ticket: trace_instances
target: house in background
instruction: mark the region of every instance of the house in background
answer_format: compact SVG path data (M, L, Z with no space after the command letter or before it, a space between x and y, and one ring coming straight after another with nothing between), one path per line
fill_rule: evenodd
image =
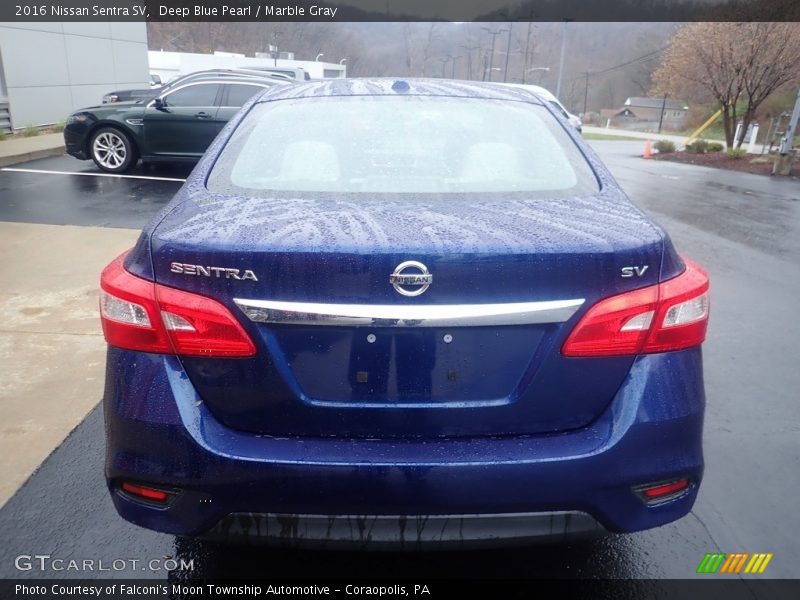
M685 128L688 117L689 107L682 103L668 98L629 97L620 109L602 109L600 114L602 126L643 131L658 131L660 121L662 130L678 131Z

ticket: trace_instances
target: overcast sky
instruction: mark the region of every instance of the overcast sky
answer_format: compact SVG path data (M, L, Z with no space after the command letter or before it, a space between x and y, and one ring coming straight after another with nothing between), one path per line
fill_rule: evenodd
M385 11L388 7L389 14L408 14L424 19L469 20L505 7L512 8L524 3L520 0L332 0L332 5L349 5L370 11L380 10ZM627 3L622 0L584 0L586 10L596 15L603 5L618 7ZM717 4L725 0L691 0L696 3L707 4ZM670 3L681 4L682 0L669 0Z

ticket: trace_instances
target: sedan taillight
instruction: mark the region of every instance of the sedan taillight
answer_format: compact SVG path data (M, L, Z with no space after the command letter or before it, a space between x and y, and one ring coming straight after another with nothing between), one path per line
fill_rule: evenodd
M704 270L692 261L685 259L686 269L681 275L662 283L607 298L592 306L578 323L562 347L562 355L570 357L593 357L665 352L687 348L701 344L705 339L709 316L708 277Z
M207 297L171 288L134 276L123 268L124 253L106 267L101 276L100 312L105 339L110 345L125 349L156 353L214 357L247 357L256 355L255 346L237 320L224 305Z

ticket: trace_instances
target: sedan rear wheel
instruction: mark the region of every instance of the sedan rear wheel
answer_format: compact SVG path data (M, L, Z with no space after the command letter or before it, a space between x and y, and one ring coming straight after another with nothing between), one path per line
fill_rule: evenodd
M90 144L92 158L99 168L105 171L113 173L121 173L126 171L136 163L136 150L131 140L125 133L113 128L102 128L95 133Z

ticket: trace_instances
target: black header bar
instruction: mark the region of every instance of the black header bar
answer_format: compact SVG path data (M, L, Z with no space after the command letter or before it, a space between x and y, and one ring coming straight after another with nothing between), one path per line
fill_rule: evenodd
M50 21L216 21L249 22L304 21L314 22L393 21L503 21L654 22L727 21L800 21L800 2L795 0L489 0L265 0L4 0L0 4L0 21L13 22Z

